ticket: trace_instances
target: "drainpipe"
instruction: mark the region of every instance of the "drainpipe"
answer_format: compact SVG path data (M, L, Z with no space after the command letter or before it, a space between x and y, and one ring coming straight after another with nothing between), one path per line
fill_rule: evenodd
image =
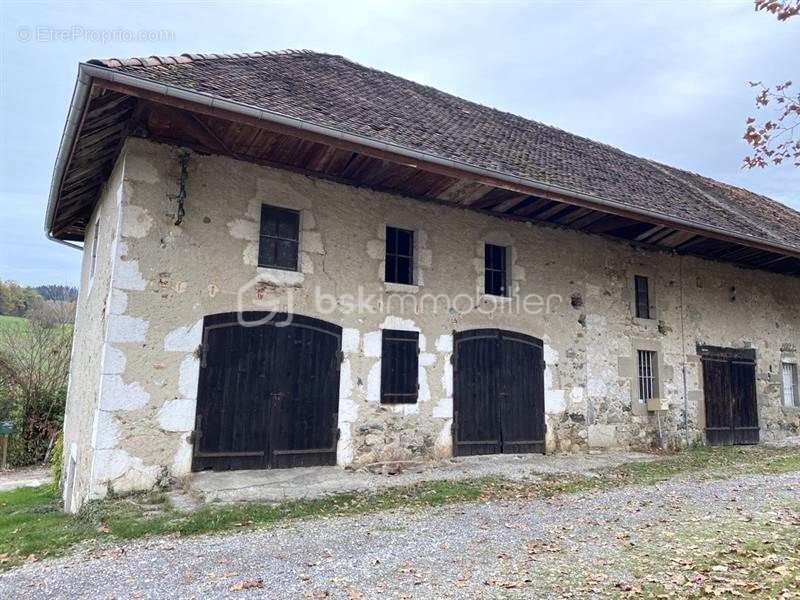
M686 448L688 450L690 446L688 424L688 394L687 371L685 336L684 299L684 256L680 254L679 259L680 295L680 311L681 333L682 369L683 394L684 404L684 433Z

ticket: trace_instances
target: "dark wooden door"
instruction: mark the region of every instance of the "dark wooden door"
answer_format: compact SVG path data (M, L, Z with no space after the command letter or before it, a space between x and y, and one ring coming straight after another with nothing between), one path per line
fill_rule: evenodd
M502 453L502 445L499 403L499 396L502 392L501 369L498 330L474 330L456 334L454 353L454 454L459 456Z
M542 344L540 340L512 332L500 331L503 391L501 397L501 425L503 453L545 453L544 384L544 365Z
M234 313L209 316L205 319L194 438L193 470L273 468L335 464L336 456L341 330L337 325L298 315L279 315L259 326L242 326ZM255 323L266 314L247 313L246 320Z
M755 351L748 349L736 349L702 346L697 351L702 356L706 422L706 440L711 445L756 444L759 440L759 432L755 372Z
M494 329L484 329L456 333L455 337L454 360L454 455L545 452L544 397L544 367L541 341L526 335Z

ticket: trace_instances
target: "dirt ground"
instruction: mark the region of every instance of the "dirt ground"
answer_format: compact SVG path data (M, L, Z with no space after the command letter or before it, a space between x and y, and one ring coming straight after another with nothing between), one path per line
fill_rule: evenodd
M159 537L80 551L67 558L26 565L0 575L0 598L341 598L352 600L371 598L536 598L653 597L663 592L679 597L781 597L782 582L787 581L785 598L797 598L800 572L794 545L800 537L800 472L776 475L745 475L732 478L681 476L656 485L637 485L559 496L549 499L517 499L381 512L356 516L292 521L268 529L198 537Z
M34 466L32 467L23 467L0 471L0 492L9 491L22 487L31 487L41 485L49 482L51 478L48 467Z

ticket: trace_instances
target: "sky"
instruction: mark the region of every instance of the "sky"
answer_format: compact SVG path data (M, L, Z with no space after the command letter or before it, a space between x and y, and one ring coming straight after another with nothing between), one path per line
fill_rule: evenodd
M745 117L756 112L748 79L774 83L800 78L800 18L781 23L768 14L754 12L751 0L679 1L493 2L489 1L285 2L46 2L2 0L0 12L0 277L29 285L78 283L80 252L46 240L43 222L53 167L79 63L94 58L180 54L186 52L235 52L303 48L340 54L368 66L379 68L481 103L528 117L650 158L753 190L800 210L800 169L790 166L757 171L740 169L747 147L742 140Z

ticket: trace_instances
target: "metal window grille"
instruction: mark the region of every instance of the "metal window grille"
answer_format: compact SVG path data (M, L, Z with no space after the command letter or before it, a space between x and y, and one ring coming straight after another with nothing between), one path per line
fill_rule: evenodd
M784 405L791 407L800 407L800 389L798 389L798 376L797 365L792 363L784 363L782 367L784 398Z
M646 401L655 398L657 394L656 375L656 351L638 350L638 374L639 396L641 401Z

